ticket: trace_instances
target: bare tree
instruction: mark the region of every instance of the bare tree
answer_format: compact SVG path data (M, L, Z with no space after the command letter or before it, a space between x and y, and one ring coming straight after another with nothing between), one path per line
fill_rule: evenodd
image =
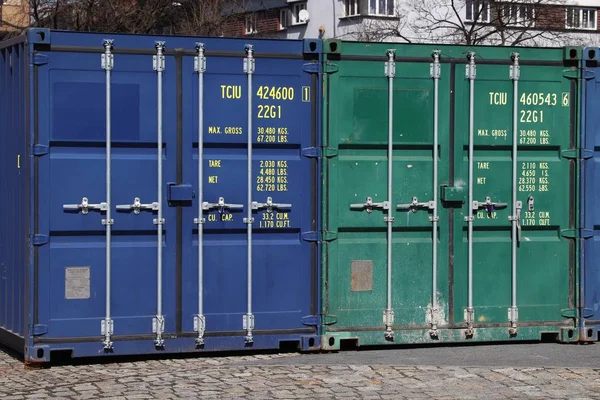
M9 27L12 34L16 34L31 26L65 30L107 32L155 34L172 34L202 36L221 36L223 26L232 16L224 11L229 7L236 6L236 12L242 9L241 0L103 0L29 0L29 23L22 26L3 21L0 14L0 27Z
M446 43L452 43L472 45L487 44L506 46L528 45L533 46L557 45L569 41L569 35L564 31L565 11L564 0L409 0L411 11L411 28L417 36L426 41L442 41Z

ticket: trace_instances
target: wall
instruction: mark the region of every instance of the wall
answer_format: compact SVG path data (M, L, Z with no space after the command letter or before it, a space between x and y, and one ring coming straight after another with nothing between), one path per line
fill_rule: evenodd
M23 27L28 25L29 17L29 4L27 0L6 0L4 4L0 6L0 12L1 20L9 24ZM7 31L15 29L4 24L0 24L0 31Z

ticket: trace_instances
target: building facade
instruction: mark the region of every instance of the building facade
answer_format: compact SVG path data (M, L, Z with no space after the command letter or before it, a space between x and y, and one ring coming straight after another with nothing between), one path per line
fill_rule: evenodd
M11 31L20 30L20 29L29 25L29 0L0 0L0 34L4 33L5 34Z
M224 27L223 36L262 36L294 39L309 38L336 38L346 40L402 42L431 42L535 46L590 45L600 45L600 0L246 0L238 11L241 17L231 21Z

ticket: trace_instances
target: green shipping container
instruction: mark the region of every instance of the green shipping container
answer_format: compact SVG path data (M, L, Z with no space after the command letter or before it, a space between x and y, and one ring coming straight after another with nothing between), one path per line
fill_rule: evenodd
M323 348L334 350L342 346L477 341L540 340L577 341L578 262L576 233L578 229L578 72L581 56L580 48L527 48L414 45L331 41L325 43L323 177Z

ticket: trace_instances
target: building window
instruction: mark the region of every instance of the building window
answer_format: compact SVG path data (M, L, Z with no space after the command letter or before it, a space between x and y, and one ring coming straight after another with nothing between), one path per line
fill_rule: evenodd
M369 0L369 15L373 15L394 16L394 0Z
M490 22L490 13L489 0L466 0L466 16L465 20L471 22L477 21L480 22Z
M289 10L286 8L280 10L279 21L279 29L282 30L287 28L288 26L288 20Z
M355 16L359 15L359 0L345 0L345 15L348 16Z
M597 9L581 8L568 8L566 12L566 29L575 29L596 30L597 24Z
M250 15L246 16L245 23L245 33L248 35L257 33L257 18L255 14Z
M305 2L297 2L299 3L294 3L292 6L292 25L296 25L306 23L306 21L301 21L300 18L300 12L307 9L307 3Z
M533 6L529 5L517 4L505 4L503 11L504 11L505 23L510 24L519 25L523 25L528 24L533 22L534 18L534 11Z

